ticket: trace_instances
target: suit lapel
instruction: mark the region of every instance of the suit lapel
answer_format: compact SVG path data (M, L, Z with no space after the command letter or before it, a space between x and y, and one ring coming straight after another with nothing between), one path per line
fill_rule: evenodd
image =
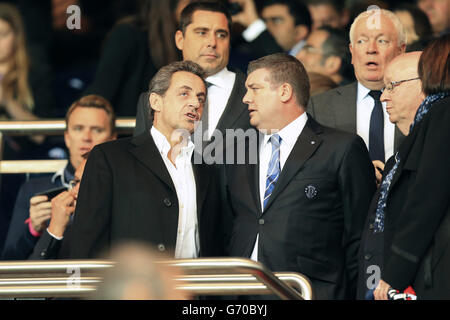
M175 187L173 183L169 173L161 156L155 144L153 139L148 131L136 137L131 140L132 146L129 150L136 158L140 162L155 175L164 183L168 186L175 192Z
M197 220L200 221L203 206L206 195L209 185L211 176L208 172L206 165L199 164L195 164L192 159L192 166L195 179L196 187L197 215ZM194 156L191 158L194 159Z
M399 168L397 168L396 172L392 180L389 194L392 194L391 190L392 191L400 176L402 171L406 164L408 154L409 154L413 146L416 139L415 134L416 136L416 131L408 136L406 136L403 142L400 146L398 150L398 153L400 157L400 163ZM395 157L395 152L394 155Z
M262 140L263 135L259 133L255 135L256 139L257 147L257 160L256 164L251 164L247 165L247 172L249 185L252 196L257 208L259 213L262 213L260 194L259 171L259 164L260 160L259 158L260 148L260 144ZM255 143L254 140L248 143ZM249 152L249 148L246 148L247 152Z
M336 121L336 125L335 127L348 132L357 132L356 122L357 120L357 109L356 105L357 97L357 81L348 85L338 88L336 92L337 92L336 100L331 102L335 106L334 113Z
M322 142L322 139L318 136L322 131L321 127L309 116L308 120L292 150L283 168L279 178L271 195L264 211L268 209L277 197L284 189L294 177L307 160L310 158Z

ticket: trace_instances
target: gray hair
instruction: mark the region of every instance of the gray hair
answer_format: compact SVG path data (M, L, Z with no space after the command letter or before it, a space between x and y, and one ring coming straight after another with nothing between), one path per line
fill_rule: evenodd
M398 47L400 47L407 44L407 36L404 28L401 22L397 16L391 11L385 9L381 9L377 8L378 9L371 9L363 12L358 15L353 22L351 26L349 35L350 39L350 42L353 46L354 42L354 36L355 28L359 20L369 17L378 12L386 17L392 21L397 32L397 43Z
M205 77L205 73L201 66L194 62L190 61L178 61L169 64L159 69L150 82L149 87L149 93L155 93L163 97L170 86L171 80L174 73L182 71L189 72L200 77L204 83L206 88Z

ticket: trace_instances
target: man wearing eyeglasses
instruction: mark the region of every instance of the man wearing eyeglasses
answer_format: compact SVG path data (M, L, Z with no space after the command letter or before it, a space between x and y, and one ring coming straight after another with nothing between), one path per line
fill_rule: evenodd
M390 11L382 9L374 9L361 13L354 21L350 30L350 49L355 75L357 81L348 85L339 87L324 93L310 98L308 111L320 124L359 134L365 142L374 165L378 183L381 179L381 175L386 159L392 156L404 136L389 120L386 110L386 104L380 101L381 90L384 86L383 79L385 68L392 59L405 51L406 43L406 35L400 20Z
M388 65L384 75L384 81L385 87L381 96L381 101L386 102L386 107L390 122L394 123L402 133L406 136L409 132L418 108L425 97L422 91L421 82L418 77L418 64L421 52L412 52L395 57ZM380 192L380 188L372 200L367 217L359 253L359 263L358 290L357 295L358 299L363 299L371 297L373 291L382 277L384 252L391 246L386 244L392 242L394 227L385 228L383 232L374 232L374 225ZM395 157L391 157L386 164L385 171L385 175L390 171L394 164ZM395 222L396 219L392 216L396 211L390 210L387 222Z

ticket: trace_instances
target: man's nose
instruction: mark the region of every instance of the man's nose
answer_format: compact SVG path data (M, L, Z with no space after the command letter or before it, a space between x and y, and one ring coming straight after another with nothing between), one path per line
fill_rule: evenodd
M367 48L367 53L376 53L378 52L378 48L377 45L376 40L369 40Z
M92 133L90 129L88 129L84 131L83 134L83 140L86 140L91 141L92 139Z
M388 90L384 89L382 92L382 96L381 94L380 99L381 102L385 102L385 101L389 100L389 94Z
M211 34L210 32L207 38L207 41L208 47L212 47L215 48L217 44L216 34L215 36L215 34L211 32Z
M248 105L249 104L251 99L250 98L249 90L247 90L246 94L244 96L242 101L244 101L242 102Z

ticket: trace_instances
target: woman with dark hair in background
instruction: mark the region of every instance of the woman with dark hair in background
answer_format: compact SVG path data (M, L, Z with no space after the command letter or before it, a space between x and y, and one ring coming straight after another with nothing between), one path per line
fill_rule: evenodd
M171 62L180 60L181 56L176 48L174 38L177 27L177 21L176 12L182 11L178 8L185 5L190 1L182 0L172 0L168 1L154 0L141 0L137 15L122 19L113 29L106 39L94 81L84 94L98 94L109 100L115 107L117 116L135 116L138 99L141 93L148 90L149 81L159 68Z
M391 249L385 255L385 266L381 280L374 294L376 299L387 299L386 294L390 287L402 291L411 285L417 294L418 299L450 299L450 150L448 146L450 139L450 33L434 40L424 49L419 61L418 74L422 84L422 90L426 97L418 109L408 135L400 146L396 158L396 163L393 169L392 181L395 186L388 192L385 210L396 214L395 224L389 227L395 231L394 237L383 247Z
M396 6L393 11L401 21L404 27L407 34L407 45L406 52L417 51L422 51L427 44L432 38L432 28L428 18L426 14L416 6L412 4L407 3L403 3Z

